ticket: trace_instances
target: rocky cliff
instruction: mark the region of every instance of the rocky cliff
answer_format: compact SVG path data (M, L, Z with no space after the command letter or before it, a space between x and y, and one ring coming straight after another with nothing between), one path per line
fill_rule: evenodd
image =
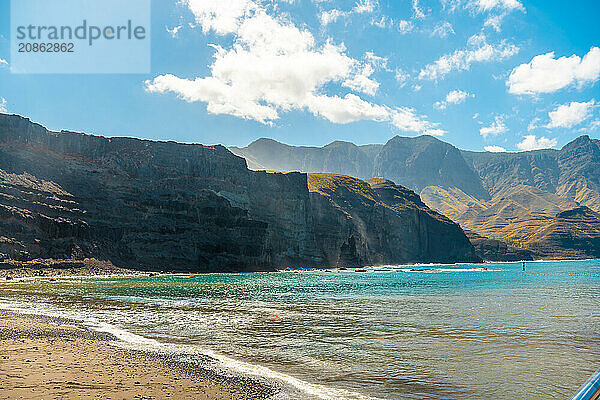
M384 179L372 179L362 180L342 175L326 174L309 174L308 184L311 195L311 202L315 211L315 234L324 251L327 262L331 265L363 265L398 264L406 261L413 262L435 262L448 263L458 259L474 262L481 261L459 226L440 214L429 209L414 192Z
M308 190L306 173L271 173L247 170L245 159L235 156L222 146L193 145L122 138L107 138L71 132L51 132L25 118L0 114L0 258L26 260L37 258L97 258L124 267L188 271L229 271L270 269L282 266L330 266L323 244L317 240L314 201ZM319 207L319 214L326 218L338 210ZM425 260L439 259L439 254L421 253ZM416 236L407 238L407 247L421 239ZM449 256L447 261L464 261L464 258ZM392 255L386 254L380 262L387 263ZM448 246L437 251L453 254ZM454 233L461 238L465 235L459 230ZM394 260L411 261L396 256Z

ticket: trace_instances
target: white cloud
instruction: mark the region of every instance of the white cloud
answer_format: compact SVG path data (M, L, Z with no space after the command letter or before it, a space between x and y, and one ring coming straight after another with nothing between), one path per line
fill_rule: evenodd
M462 2L462 0L441 0L442 5L444 10L448 10L450 12L455 12L457 8L461 6Z
M413 22L409 20L401 20L396 22L394 19L383 15L380 19L372 19L370 23L372 25L382 29L387 29L396 28L398 32L402 34L406 34L412 32L415 27Z
M503 118L500 116L496 116L494 122L488 127L483 127L480 129L480 133L485 139L490 135L496 136L509 131L505 124Z
M407 131L418 132L437 136L441 136L446 133L446 132L438 128L439 124L427 121L425 117L418 115L414 109L407 107L400 107L392 112L392 124L400 130Z
M355 91L364 93L372 96L376 94L376 92L380 85L380 83L369 78L374 72L374 68L370 64L366 64L361 71L342 83L342 86L347 87Z
M501 30L501 25L503 20L506 15L507 14L502 13L502 14L495 15L487 17L484 23L484 27L489 27L493 28L496 32L500 32Z
M489 11L493 9L499 9L511 11L516 9L525 10L521 2L517 0L476 0L472 3L481 11Z
M381 69L387 70L387 59L369 52L365 53L364 60L358 60L349 56L344 46L334 44L331 39L322 44L317 44L313 35L304 27L300 28L283 16L271 16L259 2L236 7L224 17L211 12L214 3L206 2L208 11L200 9L204 2L194 2L193 10L202 29L223 32L232 29L232 40L227 46L211 45L215 49L214 60L206 77L184 78L169 74L160 75L146 82L146 90L151 93L174 93L184 101L206 103L207 112L214 114L225 114L269 124L280 118L280 114L295 110L304 110L335 123L343 124L363 120L387 122L402 130L416 132L439 129L438 125L417 114L413 109L374 104L359 97L356 93L375 94L380 84L371 78L373 73ZM325 88L329 91L337 91L337 94L325 94ZM348 93L344 88L350 88L354 93Z
M509 88L509 92L513 94L523 94L534 95L542 93L551 93L572 85L582 86L587 83L591 83L597 81L600 77L600 48L596 47L592 47L588 53L582 58L574 54L569 57L561 57L556 60L554 52L536 56L527 64L523 64L513 69L507 82Z
M413 18L417 19L421 19L425 18L425 14L419 5L419 0L412 0L413 14Z
M370 23L372 25L382 29L388 28L392 26L393 26L394 21L390 18L385 16L383 16L379 19L372 19Z
M521 1L515 0L441 0L444 9L453 12L460 8L470 11L471 15L475 16L483 14L487 14L485 18L484 27L488 27L500 32L503 19L510 13L517 10L519 11L526 12L525 8Z
M404 87L409 79L410 77L410 75L406 72L401 69L397 69L395 75L396 81L399 83L400 87Z
M373 52L366 51L364 56L365 60L371 64L374 68L384 70L389 72L393 72L388 68L388 58L375 55Z
M410 21L404 20L400 20L398 23L398 30L401 34L405 34L410 32L414 30L414 24Z
M480 47L486 44L487 40L487 36L483 33L479 33L481 34L475 34L471 36L467 39L467 45L471 47Z
M455 33L454 29L450 23L446 21L447 22L442 22L436 25L433 30L431 35L434 36L439 36L440 38L444 38L451 34L454 35Z
M438 136L444 136L446 132L447 131L440 129L427 129L429 130L425 130L423 133L427 135Z
M363 100L359 97L353 94L348 94L344 97L319 95L311 95L306 102L306 106L310 112L315 115L319 115L334 123L344 124L361 120L386 121L389 119L389 109L386 107L372 104Z
M558 106L554 111L549 112L550 122L546 127L550 129L555 128L571 128L579 124L590 117L592 110L595 106L595 100L593 99L588 102L571 102L571 103Z
M342 83L342 86L347 87L355 91L364 93L372 96L375 95L380 85L380 83L370 78L370 77L375 71L384 70L391 72L387 67L388 59L384 57L377 56L372 52L366 52L364 56L366 62L359 71L359 72Z
M468 97L474 97L474 95L464 91L460 90L453 90L448 93L446 97L443 101L439 101L434 104L435 107L444 110L448 105L453 104L460 104L465 102Z
M375 9L379 3L375 0L359 0L353 9L353 12L358 13L372 13Z
M441 0L443 8L451 12L452 12L461 7L470 10L475 13L480 13L493 11L500 12L508 12L516 10L526 11L523 5L519 0Z
M230 0L226 1L218 0L183 0L195 17L196 21L202 28L203 32L207 32L213 30L218 34L223 35L237 31L242 19L250 13L258 8L257 4L251 0Z
M328 11L324 11L319 15L319 19L322 26L325 26L331 23L336 22L339 18L343 17L343 18L351 16L353 14L359 14L372 13L378 5L378 2L375 0L359 0L355 5L350 11L344 11L337 9L332 9ZM372 22L372 24L378 24L373 22ZM382 23L384 21L382 18Z
M540 137L539 139L534 135L527 135L522 142L518 143L517 146L520 150L525 151L529 151L545 149L551 148L557 145L557 139L549 139L545 137Z
M485 146L484 149L485 151L493 153L501 153L506 152L508 151L504 148L500 146L497 146L493 145L491 146Z
M540 128L539 123L541 120L542 119L535 117L529 124L527 130L530 131Z
M347 13L337 9L333 9L331 10L322 12L319 17L321 24L321 25L325 26L329 24L330 23L335 22L341 17L347 16L349 14Z
M7 102L5 98L0 98L0 113L7 113Z
M469 97L474 97L474 95L470 94L467 92L460 90L454 90L450 92L449 92L446 98L445 102L449 104L458 104L462 103Z
M590 123L588 128L585 129L586 132L590 132L598 130L600 127L600 120L595 120Z
M485 35L475 35L468 39L467 49L457 50L451 54L444 55L433 63L428 65L419 72L419 79L436 80L442 78L449 73L453 71L458 71L469 70L473 63L484 62L501 61L513 55L517 54L519 47L509 44L504 41L496 45L487 44Z
M178 35L178 33L182 27L182 25L177 25L179 26L176 26L171 29L170 30L167 26L165 30L169 33L172 38L176 38Z

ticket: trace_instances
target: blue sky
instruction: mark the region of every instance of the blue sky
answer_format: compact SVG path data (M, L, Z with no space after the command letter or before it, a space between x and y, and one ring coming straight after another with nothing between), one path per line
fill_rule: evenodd
M513 0L228 0L162 0L152 1L152 73L144 74L19 75L10 73L10 1L0 0L0 108L31 118L54 130L65 129L112 136L131 136L151 139L244 146L262 136L297 145L323 145L338 139L363 144L385 142L395 135L412 136L431 133L461 148L473 150L512 151L561 146L583 133L600 138L600 48L600 1Z

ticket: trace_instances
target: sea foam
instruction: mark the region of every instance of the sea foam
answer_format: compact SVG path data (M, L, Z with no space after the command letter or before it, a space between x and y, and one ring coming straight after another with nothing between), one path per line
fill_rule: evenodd
M36 315L55 318L63 318L79 323L88 329L101 333L108 333L116 339L112 344L125 349L173 354L183 356L204 355L216 361L215 365L205 367L211 367L222 373L228 373L233 376L247 376L260 378L282 385L282 391L274 396L272 400L384 400L348 390L311 383L260 365L244 362L196 345L184 345L165 343L133 333L109 323L101 321L94 317L86 316L82 313L74 311L66 311L53 309L48 305L37 304L34 308L27 304L0 300L0 309L28 315Z

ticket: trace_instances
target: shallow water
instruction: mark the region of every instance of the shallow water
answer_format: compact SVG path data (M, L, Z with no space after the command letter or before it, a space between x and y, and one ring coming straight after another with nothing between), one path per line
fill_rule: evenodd
M64 316L93 321L97 329L119 331L124 341L141 344L169 343L170 349L193 349L220 359L221 364L238 372L267 376L284 382L298 391L297 398L356 399L373 397L388 399L567 399L600 365L600 261L595 261L527 263L527 272L523 273L519 263L486 264L487 271L473 270L481 265L426 266L430 271L416 272L400 267L378 268L365 273L349 271L321 272L178 276L126 279L67 279L51 282L6 283L0 286L0 307Z

